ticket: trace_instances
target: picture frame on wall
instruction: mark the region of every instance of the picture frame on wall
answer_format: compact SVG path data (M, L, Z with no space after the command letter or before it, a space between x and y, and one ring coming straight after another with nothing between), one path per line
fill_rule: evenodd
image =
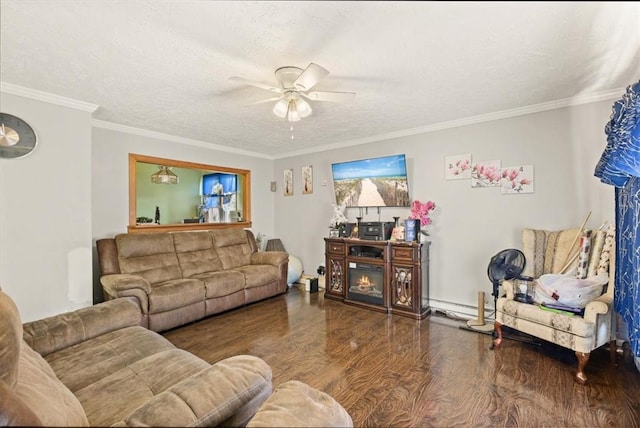
M445 156L445 180L470 179L471 177L471 166L472 156L469 152L468 154Z
M502 168L501 191L502 194L519 194L534 193L534 165L520 165L518 166L506 167Z
M471 188L499 187L501 182L501 160L491 160L489 161L484 161L473 163L471 170Z
M293 169L285 169L284 172L283 182L284 196L289 196L293 195Z
M313 170L311 165L303 166L301 171L302 181L302 194L313 194Z

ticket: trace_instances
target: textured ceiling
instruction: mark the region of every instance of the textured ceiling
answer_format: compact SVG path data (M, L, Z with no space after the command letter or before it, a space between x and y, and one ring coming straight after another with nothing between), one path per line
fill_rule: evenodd
M0 81L99 105L95 119L247 151L274 158L397 135L446 123L561 100L595 97L625 88L640 78L640 3L562 2L359 2L131 1L0 1ZM354 103L346 104L312 101L313 114L294 125L295 140L291 140L290 124L272 114L273 103L250 104L274 96L270 92L228 80L232 75L275 85L274 69L287 65L305 68L312 61L332 72L313 89L357 92Z

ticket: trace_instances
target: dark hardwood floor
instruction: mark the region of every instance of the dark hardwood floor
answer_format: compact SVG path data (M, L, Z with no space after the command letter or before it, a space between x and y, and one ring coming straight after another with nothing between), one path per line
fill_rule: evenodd
M272 367L274 387L288 380L300 380L333 396L352 416L355 426L387 427L640 427L640 376L633 363L618 354L613 365L607 346L593 352L586 368L588 383L584 387L574 382L576 359L572 351L549 344L532 344L506 339L500 350L490 350L491 336L458 328L465 323L438 315L432 315L421 321L367 310L324 299L323 291L311 294L292 286L287 294L216 316L164 333L170 341L212 363L236 354L250 354L263 358Z

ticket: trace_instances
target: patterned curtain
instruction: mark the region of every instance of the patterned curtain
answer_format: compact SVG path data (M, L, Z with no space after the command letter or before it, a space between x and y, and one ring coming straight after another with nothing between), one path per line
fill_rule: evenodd
M608 143L595 170L595 176L605 183L615 186L616 222L616 252L614 305L616 310L628 325L631 348L636 357L640 358L640 211L640 82L629 86L622 98L614 103L611 117L605 128Z

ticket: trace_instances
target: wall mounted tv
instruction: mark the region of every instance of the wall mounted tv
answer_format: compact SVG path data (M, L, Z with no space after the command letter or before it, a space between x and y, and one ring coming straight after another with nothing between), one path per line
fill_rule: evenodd
M337 205L343 204L347 207L406 207L410 206L405 154L387 156L332 164L333 182Z

